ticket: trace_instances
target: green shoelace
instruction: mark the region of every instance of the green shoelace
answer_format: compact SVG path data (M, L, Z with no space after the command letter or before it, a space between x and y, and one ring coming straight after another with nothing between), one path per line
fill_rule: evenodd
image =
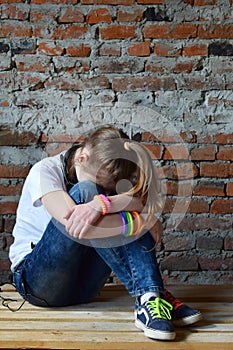
M154 299L156 300L151 301L147 301L146 304L152 317L152 319L159 318L169 320L171 320L171 316L170 312L173 308L172 305L163 299L159 298Z

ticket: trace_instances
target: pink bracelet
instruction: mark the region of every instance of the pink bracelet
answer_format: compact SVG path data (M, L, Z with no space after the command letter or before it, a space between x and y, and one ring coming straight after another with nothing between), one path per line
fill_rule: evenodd
M98 196L104 201L106 208L106 214L108 214L110 212L111 208L111 203L110 201L105 195L101 194Z

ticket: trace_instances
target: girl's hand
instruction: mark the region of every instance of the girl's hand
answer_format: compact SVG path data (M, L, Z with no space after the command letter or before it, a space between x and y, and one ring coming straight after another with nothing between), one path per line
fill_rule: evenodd
M68 221L67 222L65 226L68 233L72 236L80 239L85 238L85 235L92 225L94 225L102 215L102 209L100 204L95 200L94 200L88 203L76 205L69 210L67 214L66 214L64 218Z

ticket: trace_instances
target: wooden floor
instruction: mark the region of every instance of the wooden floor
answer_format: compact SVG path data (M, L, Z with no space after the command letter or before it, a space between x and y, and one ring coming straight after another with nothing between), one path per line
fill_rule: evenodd
M175 295L193 307L198 308L203 314L204 319L196 325L188 327L176 329L177 336L174 342L154 341L145 337L142 332L134 327L134 304L132 300L121 286L106 286L102 292L95 301L89 304L72 307L51 309L34 307L26 302L18 312L12 312L1 305L0 310L0 349L72 349L89 350L93 349L104 350L145 350L156 349L164 350L176 349L183 350L233 350L233 286L169 286L169 290ZM0 294L5 297L20 298L15 291L6 289Z

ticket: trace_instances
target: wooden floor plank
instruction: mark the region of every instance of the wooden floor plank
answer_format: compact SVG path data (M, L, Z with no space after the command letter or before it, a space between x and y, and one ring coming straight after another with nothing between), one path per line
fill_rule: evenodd
M80 320L85 320L89 322L96 320L99 322L103 321L114 322L117 320L122 321L133 321L134 317L133 310L127 311L92 311L94 312L86 311L65 311L45 310L42 312L25 312L25 311L14 313L7 312L1 313L0 317L0 321L13 321L15 320L19 322L24 320L25 321L35 320L44 322L48 321L55 322L55 321L59 322L76 322ZM216 322L221 323L233 323L233 312L216 312L212 309L211 311L207 311L203 312L204 321L212 323Z
M220 303L229 302L233 303L233 294L232 292L233 286L229 285L223 285L225 286L218 285L213 287L208 285L188 286L182 286L176 285L169 288L176 297L182 299L183 302L194 303L199 303L206 302L204 303L222 302ZM102 304L108 302L108 308L117 307L121 305L125 305L125 301L131 300L131 304L133 305L133 298L129 297L123 286L117 285L115 288L108 286L94 299L93 303L89 303L88 306L89 308L93 305L97 306ZM22 299L18 293L13 290L9 291L2 288L5 297L9 297L19 299L19 303ZM82 306L85 308L87 304Z
M222 302L226 301L233 302L233 297L232 292L233 286L231 285L172 285L167 286L168 290L172 292L176 297L180 298L184 301L208 301L208 300L212 302L216 301L218 302ZM128 295L127 294L123 285L106 285L104 289L101 291L100 295L95 298L95 300L104 300L108 299L109 300ZM11 285L7 285L0 288L4 291L4 293L10 292L10 294L20 297L16 292L14 295L14 289Z
M54 330L53 332L48 331L30 330L24 330L20 331L0 331L0 336L2 340L1 343L1 348L7 347L13 340L17 346L24 347L30 343L34 346L47 345L50 347L56 347L60 342L62 346L66 345L70 347L73 344L86 343L97 343L95 344L104 343L121 343L121 342L138 345L138 343L144 343L148 344L157 342L143 336L143 332L138 331L126 332L128 331L122 332L120 338L118 332L111 331L107 333L104 331L99 331L91 330L79 332L80 331L73 331L67 332L58 330ZM230 343L233 345L232 340L232 333L230 332L211 334L211 338L208 332L192 332L189 330L183 330L182 332L178 332L175 343L180 342L181 344L186 343L208 343L212 345L214 343ZM224 337L224 342L223 341L223 335Z
M64 308L41 308L33 306L26 302L18 312L12 312L0 305L0 349L64 349L97 350L148 350L152 349L169 350L233 350L233 286L173 286L169 288L177 297L203 312L203 320L196 325L176 329L177 335L176 340L171 342L160 342L149 339L139 330L134 326L134 305L133 300L126 292L122 286L106 286L101 293L92 303ZM4 297L19 299L19 303L11 303L12 307L20 304L21 298L9 285L3 290Z
M117 332L125 332L126 328L128 332L134 332L136 329L134 325L134 320L125 321L119 322L116 321L108 322L101 320L96 321L92 320L86 320L80 319L75 322L69 321L46 320L26 320L23 322L19 322L19 320L14 320L9 323L5 321L0 321L0 330L3 331L7 330L9 331L31 330L33 332L37 330L42 331L54 331L52 330L60 331L58 330L71 332L72 331L86 331L90 330L101 331L105 331L109 330ZM200 322L198 326L190 326L189 330L193 332L233 332L233 323L224 324L222 323L216 323L212 324L203 322Z
M126 296L127 297L123 297L120 303L116 298L115 302L113 301L110 302L106 299L102 301L98 301L86 304L79 305L65 308L52 308L53 312L57 309L62 312L62 310L71 312L72 311L76 312L77 310L81 311L82 310L90 311L96 310L100 311L102 310L106 310L106 303L107 305L107 310L127 310L129 311L134 309L134 303L130 297ZM232 302L192 302L188 302L188 305L194 308L205 310L210 310L214 308L215 312L224 310L227 311L232 312L233 308L233 299ZM23 307L22 311L24 310L31 311L35 311L40 310L40 312L46 312L47 308L39 308L30 304L26 302ZM15 307L21 305L22 299L18 302L11 302L10 305ZM0 312L8 311L8 309L0 305ZM7 295L8 298L12 296Z

